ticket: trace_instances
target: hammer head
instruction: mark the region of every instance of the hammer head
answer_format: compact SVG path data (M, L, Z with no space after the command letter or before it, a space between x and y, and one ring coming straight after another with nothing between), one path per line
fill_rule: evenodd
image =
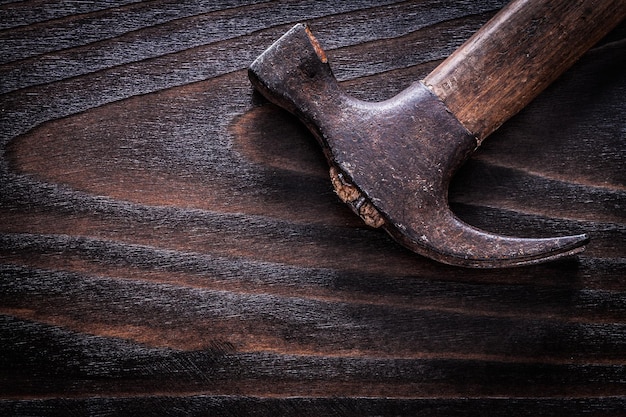
M584 235L537 239L506 237L482 231L459 220L451 211L448 204L448 187L452 176L478 146L477 140L447 109L443 102L421 83L416 83L391 99L376 103L358 100L344 93L333 75L323 50L305 25L299 24L294 27L263 53L249 68L249 76L254 86L271 101L298 116L319 141L331 167L331 176L338 195L371 226L383 228L400 243L418 253L447 264L483 268L513 266L540 262L580 252L588 238Z

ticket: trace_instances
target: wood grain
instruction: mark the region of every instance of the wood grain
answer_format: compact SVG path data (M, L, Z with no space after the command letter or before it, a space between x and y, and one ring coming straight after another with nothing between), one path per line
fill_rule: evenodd
M626 17L626 3L620 0L582 0L563 2L536 0L513 0L425 78L424 82L448 107L452 114L481 142L507 120L525 107L541 92Z
M620 25L523 111L491 136L456 177L449 194L456 214L473 225L500 233L531 236L586 232L592 240L587 251L575 259L503 271L472 271L440 265L403 250L383 233L365 227L333 193L323 156L304 126L251 90L245 68L260 52L297 21L309 21L344 88L361 99L382 100L425 76L497 11L505 1L211 2L40 2L35 0L0 4L0 136L0 415L423 415L618 416L626 409L626 179L624 172L626 119L626 25Z

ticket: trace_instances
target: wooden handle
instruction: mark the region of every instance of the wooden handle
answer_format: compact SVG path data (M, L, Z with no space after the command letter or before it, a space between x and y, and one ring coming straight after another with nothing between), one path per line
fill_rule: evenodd
M555 79L567 69L586 51L618 24L626 15L626 0L516 0L504 8L457 50L424 79L424 83L443 100L463 125L481 141L524 107Z

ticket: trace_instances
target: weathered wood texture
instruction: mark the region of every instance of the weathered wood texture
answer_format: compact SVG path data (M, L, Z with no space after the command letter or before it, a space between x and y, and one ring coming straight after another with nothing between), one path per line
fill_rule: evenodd
M404 250L379 231L368 229L333 195L324 159L314 140L294 118L264 101L250 86L244 69L261 51L296 22L308 20L328 54L336 73L349 93L372 100L384 99L424 76L503 6L503 1L339 2L165 1L44 2L35 0L0 4L0 270L0 415L246 415L341 416L395 415L446 416L490 415L621 416L626 408L626 99L626 25L622 24L522 112L489 138L457 177L449 194L455 210L465 221L500 233L531 236L586 232L593 238L586 252L574 260L511 270L478 271L442 266Z
M626 2L622 0L577 0L567 1L533 0L516 0L511 2L425 78L424 82L442 99L463 125L481 141L493 132L507 120L524 108L541 92L626 17Z

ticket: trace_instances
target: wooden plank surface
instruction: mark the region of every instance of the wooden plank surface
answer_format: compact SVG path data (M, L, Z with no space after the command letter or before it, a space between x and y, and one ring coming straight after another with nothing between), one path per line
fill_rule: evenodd
M293 118L254 93L246 76L247 64L295 23L307 20L327 52L336 75L351 95L381 101L422 78L504 5L504 0L399 2L393 1L154 1L46 2L32 0L0 3L0 415L121 415L466 416L473 415L618 416L626 410L626 29L623 23L527 108L488 139L455 179L449 195L455 213L473 225L504 234L535 236L585 232L592 237L587 251L574 259L511 270L475 271L443 266L406 251L381 232L367 228L333 194L322 153L310 134Z

